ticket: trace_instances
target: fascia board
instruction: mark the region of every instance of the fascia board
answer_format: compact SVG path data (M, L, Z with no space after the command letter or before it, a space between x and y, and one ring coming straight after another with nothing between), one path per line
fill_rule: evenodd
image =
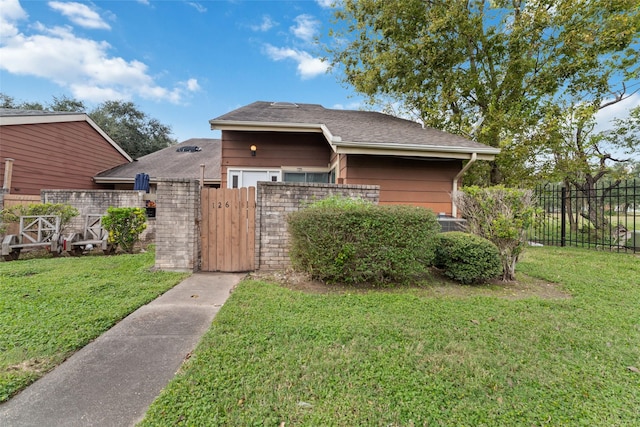
M211 120L210 125L212 130L262 131L298 132L303 131L308 132L323 133L322 124L299 123L283 122L237 121L219 120L221 121Z
M93 179L95 183L102 184L121 184L134 183L136 178L120 177L104 177L94 176ZM222 179L216 178L205 178L203 182L210 184L220 183ZM164 178L150 177L150 183L157 183L158 178L159 180ZM198 180L198 178L195 179Z
M418 157L431 157L450 158L469 159L473 153L476 153L479 160L494 160L496 154L500 153L500 150L492 147L482 148L439 146L428 146L412 144L375 144L344 142L339 143L334 143L336 153L343 154L399 155L410 155Z
M133 159L114 141L87 115L85 115L85 119L89 124L91 126L106 140L121 154L130 162L133 162Z
M52 114L32 115L0 116L0 125L12 125L35 124L60 123L67 122L84 121L86 114L82 113L75 114Z

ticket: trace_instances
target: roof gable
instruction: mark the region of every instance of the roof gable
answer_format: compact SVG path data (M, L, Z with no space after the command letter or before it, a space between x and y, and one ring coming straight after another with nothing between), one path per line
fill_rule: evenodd
M130 162L134 160L92 120L86 113L68 112L52 112L36 110L29 110L0 108L0 126L13 125L45 124L52 123L79 122L85 121L97 132L115 149Z

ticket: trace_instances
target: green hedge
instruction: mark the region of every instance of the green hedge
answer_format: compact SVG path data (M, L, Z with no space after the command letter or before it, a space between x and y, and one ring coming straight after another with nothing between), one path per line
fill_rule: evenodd
M437 245L434 265L442 270L446 276L465 284L479 283L500 276L502 272L502 265L499 250L493 243L486 239L473 234L461 232L449 232L438 235Z
M435 215L430 211L423 208L404 206L380 206L360 201L334 198L318 202L290 215L288 223L291 239L290 257L295 270L308 272L312 277L330 283L354 284L359 283L384 284L392 283L403 284L414 278L427 274L435 256L435 240L440 228Z

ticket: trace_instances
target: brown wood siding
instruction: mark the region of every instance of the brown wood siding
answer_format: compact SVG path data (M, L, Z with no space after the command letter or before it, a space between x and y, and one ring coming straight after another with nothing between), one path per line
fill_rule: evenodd
M92 177L102 171L126 163L127 159L120 153L91 126L86 122L74 122L19 125L5 125L0 127L0 176L4 177L4 158L14 158L11 190L11 194L40 194L40 189L99 189L103 187L93 182Z
M227 187L227 168L273 168L278 169L284 166L315 167L328 168L332 150L322 134L308 133L249 132L222 131L221 172L222 188ZM257 148L256 156L251 156L250 147L253 143Z
M451 214L451 193L453 180L462 167L462 162L458 160L440 161L425 159L396 158L383 156L348 155L348 167L345 160L346 176L345 184L371 184L380 185L380 204L408 204L426 207L437 213L443 212L449 215Z

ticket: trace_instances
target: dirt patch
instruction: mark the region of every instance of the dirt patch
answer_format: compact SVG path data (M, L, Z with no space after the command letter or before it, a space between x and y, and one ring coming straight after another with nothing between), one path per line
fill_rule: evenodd
M33 359L24 361L18 364L8 366L3 369L7 372L17 371L26 372L41 373L46 371L49 367L49 362L43 360Z
M374 290L380 292L396 292L410 289L428 296L441 297L463 297L488 296L515 300L536 297L543 299L564 299L572 297L562 289L561 285L543 280L521 275L520 281L504 282L496 280L480 285L464 285L451 281L435 272L430 278L420 281L413 285L389 288L364 284L356 285L327 284L317 280L312 280L308 275L291 271L277 271L275 272L257 272L250 274L249 278L276 283L286 288L307 293L317 294L367 292Z

